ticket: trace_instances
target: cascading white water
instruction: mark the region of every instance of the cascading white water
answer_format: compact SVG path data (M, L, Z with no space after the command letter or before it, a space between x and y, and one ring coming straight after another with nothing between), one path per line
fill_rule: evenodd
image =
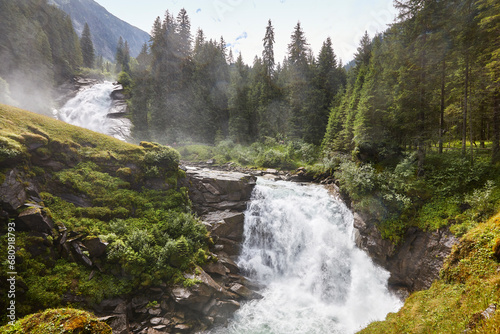
M259 179L245 218L245 239L238 263L249 278L264 286L260 292L265 298L246 302L230 321L228 327L216 329L213 333L255 334L328 333L354 333L372 321L384 319L387 313L397 311L402 305L401 301L387 290L388 273L373 264L369 257L355 246L352 236L352 215L344 205L334 200L323 187L315 185L303 185L281 181L276 182Z
M92 85L79 91L76 96L71 99L59 110L54 110L54 116L58 119L74 125L86 128L94 131L113 136L122 140L126 140L129 135L130 124L128 120L111 118L106 117L112 107L112 100L110 95L115 87L113 83L106 81L105 82Z

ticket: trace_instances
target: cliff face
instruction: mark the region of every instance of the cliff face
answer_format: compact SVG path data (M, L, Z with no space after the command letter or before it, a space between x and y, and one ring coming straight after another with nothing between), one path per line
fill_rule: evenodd
M439 279L439 273L447 256L451 253L452 247L460 241L446 228L442 228L436 231L423 231L415 227L408 229L405 234L402 242L396 245L389 240L383 238L377 227L379 223L375 218L362 212L354 212L354 230L355 242L358 247L364 250L372 257L373 261L390 272L389 285L396 290L400 290L405 296L410 292L428 289L434 280ZM352 207L350 199L340 192L337 186L332 184L327 186L331 194L337 199L343 201Z
M377 222L359 213L354 213L355 239L357 246L369 253L375 262L388 270L391 274L389 284L395 288L402 288L411 292L429 288L434 280L438 278L445 259L450 253L453 245L459 241L446 227L429 233L413 227L407 230L401 244L395 245L389 240L383 239L376 226Z

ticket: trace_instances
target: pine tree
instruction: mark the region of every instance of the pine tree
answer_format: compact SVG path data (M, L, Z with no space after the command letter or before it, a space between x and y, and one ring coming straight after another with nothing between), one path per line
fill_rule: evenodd
M254 139L252 135L252 125L251 108L249 100L249 81L248 74L249 70L248 66L244 64L241 53L240 53L231 72L231 80L229 102L229 136L238 143L249 143Z
M308 114L309 118L309 127L307 131L306 141L319 145L324 137L333 100L339 89L340 85L340 80L336 57L333 50L331 39L327 38L322 47L316 62L315 74L313 80L315 91L314 106L310 106L310 110Z
M274 71L275 62L274 57L274 45L275 41L274 34L274 29L272 25L270 18L268 24L263 42L264 49L262 53L262 57L263 61L266 71L266 75L270 77L273 75Z
M290 109L290 127L291 135L297 138L303 138L309 126L308 121L308 107L305 102L313 101L311 96L310 69L308 61L310 52L308 44L299 22L298 22L291 36L291 41L288 46L287 69L287 87L286 87L288 102Z
M124 49L125 47L123 38L120 36L117 44L115 56L116 68L115 72L118 73L122 71L123 69L123 65L125 57L124 53Z
M94 64L95 57L95 53L93 44L91 36L90 29L87 23L85 23L85 24L80 41L81 51L82 49L83 65L84 67L93 68Z
M307 67L308 62L307 62L309 51L309 44L308 44L301 26L299 21L294 29L293 35L292 33L291 38L291 42L288 46L288 61L290 65L295 66L301 69Z
M487 46L484 50L486 61L486 72L489 78L488 83L488 89L490 93L490 102L492 106L493 139L492 156L492 162L496 163L500 161L500 42L498 38L500 35L500 2L492 0L480 0L479 3L481 11L479 17L480 21L479 24L484 33L487 37Z

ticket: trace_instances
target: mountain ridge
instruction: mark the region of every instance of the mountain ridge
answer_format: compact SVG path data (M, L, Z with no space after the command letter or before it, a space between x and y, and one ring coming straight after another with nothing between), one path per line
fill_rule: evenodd
M120 36L129 43L131 56L136 57L140 52L143 44L149 41L150 35L142 30L134 26L112 14L103 6L93 0L48 0L48 3L56 6L71 16L72 22L75 30L80 37L85 24L88 23L91 33L95 51L106 59L114 61L117 44Z

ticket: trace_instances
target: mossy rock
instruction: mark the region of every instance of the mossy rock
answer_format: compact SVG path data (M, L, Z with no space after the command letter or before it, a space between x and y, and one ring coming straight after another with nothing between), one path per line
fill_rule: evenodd
M30 315L18 320L12 325L6 325L0 328L0 333L11 334L22 334L27 333L48 334L52 334L56 333L61 334L112 334L112 330L110 326L105 323L100 321L93 315L85 311L68 308L63 308L59 309L48 309L43 312Z

